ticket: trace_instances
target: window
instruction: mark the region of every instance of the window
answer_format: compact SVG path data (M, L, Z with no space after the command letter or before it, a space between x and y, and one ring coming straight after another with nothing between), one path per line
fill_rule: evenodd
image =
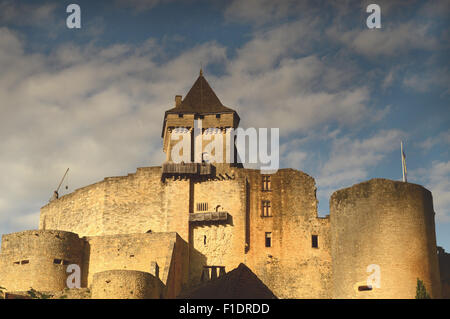
M197 211L207 211L208 209L208 203L197 203Z
M266 232L265 235L265 247L271 247L271 245L272 233L270 232Z
M61 261L63 260L59 259L54 259L53 263L56 264L61 264Z
M312 248L318 248L318 235L312 235Z
M261 216L264 217L270 217L272 216L271 211L271 206L270 201L266 200L263 200L261 205L262 209L262 213Z
M204 244L205 246L207 242L207 238L205 234L204 236Z
M372 290L372 287L371 286L363 285L364 286L359 286L358 289L358 291L368 291Z
M262 178L262 191L270 191L271 182L270 177L269 175L263 175Z
M216 114L216 118L220 118L222 116L220 114Z
M22 266L24 264L28 264L29 262L29 260L22 260L21 262Z
M183 114L178 114L179 119L180 118L183 118Z

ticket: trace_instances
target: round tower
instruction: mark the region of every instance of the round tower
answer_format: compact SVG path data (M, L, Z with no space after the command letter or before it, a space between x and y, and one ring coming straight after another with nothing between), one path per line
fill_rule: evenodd
M149 273L140 271L128 270L110 270L108 271L99 272L94 274L91 290L92 290L92 299L161 299L163 292L163 285L161 281Z
M83 241L79 238L77 234L69 232L52 230L33 230L3 235L0 258L0 283L9 291L27 291L31 288L40 291L60 291L67 287L67 279L70 274L66 272L68 265L73 264L77 264L81 269L83 258Z
M437 254L433 204L431 192L419 185L383 179L373 179L335 192L330 199L331 236L333 275L333 298L415 298L416 293L417 279L422 280L432 298L440 298L441 292Z

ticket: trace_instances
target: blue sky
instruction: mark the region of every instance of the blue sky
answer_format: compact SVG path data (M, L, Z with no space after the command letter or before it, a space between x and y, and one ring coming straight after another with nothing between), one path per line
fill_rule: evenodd
M96 1L0 1L0 135L2 178L0 182L0 234L38 227L39 207L45 204L66 168L70 166L69 191L100 180L107 176L124 175L141 166L159 165L163 161L160 133L164 111L171 108L175 94L185 95L195 80L201 64L207 78L224 105L237 109L244 127L280 127L281 167L292 167L304 171L316 179L320 215L328 214L328 199L333 191L375 177L401 180L400 139L405 143L409 181L423 185L433 192L436 217L438 244L450 250L450 160L449 21L450 11L448 1L378 1L382 11L382 29L368 30L365 23L367 1L255 1L136 0ZM70 30L65 26L66 5L77 2L81 8L82 29Z

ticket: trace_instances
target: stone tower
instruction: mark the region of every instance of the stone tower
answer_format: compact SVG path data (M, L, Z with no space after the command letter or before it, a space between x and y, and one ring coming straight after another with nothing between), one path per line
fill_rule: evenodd
M338 191L332 195L330 202L331 228L331 249L333 264L333 298L415 298L417 278L423 281L432 298L441 298L441 290L438 261L436 251L436 240L433 204L431 192L419 185L383 179L373 179ZM379 283L368 285L367 278L372 275L378 275Z
M165 112L162 132L163 144L163 149L166 154L166 163L174 162L178 163L180 161L173 158L173 154L179 154L184 163L194 162L198 163L207 162L225 163L226 162L234 162L234 148L231 154L233 159L227 161L225 158L227 151L226 144L233 145L226 142L231 138L228 129L236 129L239 123L240 119L236 111L223 105L216 95L203 75L201 70L200 75L184 99L179 95L175 96L175 107ZM218 148L222 150L221 157ZM185 144L180 143L185 140Z

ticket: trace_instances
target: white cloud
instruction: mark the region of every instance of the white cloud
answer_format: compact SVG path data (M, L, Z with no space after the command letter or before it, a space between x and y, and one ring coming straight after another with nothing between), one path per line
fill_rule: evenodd
M430 51L434 50L438 47L439 43L438 39L432 35L430 29L431 25L427 24L418 25L416 21L412 21L386 27L380 29L364 29L360 30L356 29L350 30L346 30L340 29L335 26L329 28L326 32L330 40L346 45L352 50L358 53L369 57L392 56L397 56L413 49L418 49Z
M130 8L136 11L143 11L150 10L158 5L162 3L172 2L175 0L115 0L116 4L122 7Z
M208 43L193 48L165 64L156 64L153 60L156 44L151 41L142 46L115 45L104 48L89 45L76 48L69 44L54 48L48 55L26 52L20 36L6 28L0 28L0 62L2 69L0 76L0 137L0 165L3 169L0 184L0 233L18 229L36 218L26 215L31 211L35 211L46 203L66 168L70 166L69 179L70 191L100 180L107 176L123 175L135 171L137 166L159 165L163 159L160 136L164 111L172 107L174 94L189 89L197 75L199 62L207 64L223 60L225 49L216 44Z
M266 31L256 31L252 39L239 49L235 58L227 62L227 75L213 80L214 85L224 98L221 102L231 107L238 106L244 126L263 127L281 127L280 134L285 136L294 132L303 132L322 123L329 121L344 125L357 125L362 119L366 119L378 111L374 109L370 110L367 105L370 93L369 88L355 80L360 71L349 63L336 64L333 59L321 58L312 54L312 46L319 36L314 31L318 21L314 19L285 24Z
M428 138L419 144L419 146L423 148L426 151L428 151L435 146L439 146L442 150L448 149L448 147L450 144L450 130L442 132L436 136L433 136Z
M1 147L0 163L6 172L0 184L0 199L5 200L21 214L35 210L46 202L66 168L70 167L70 191L112 175L122 175L135 170L135 166L158 165L163 160L160 135L164 111L172 107L174 94L186 94L195 79L201 60L205 66L212 63L221 64L227 72L223 77L206 76L225 105L236 108L243 120L243 126L264 127L280 127L282 136L294 132L305 132L314 127L331 122L341 126L355 126L375 113L366 106L370 95L369 88L353 83L357 70L344 64L337 65L332 61L308 54L317 36L314 31L317 20L307 20L279 26L266 31L256 31L251 39L238 50L233 58L228 58L224 47L214 42L196 46L171 59L165 57L165 47L151 38L142 45L117 44L101 48L91 43L84 45L64 44L54 47L48 54L26 53L21 35L6 28L0 28L0 63L5 66L0 75L0 93L2 97L0 125ZM293 166L301 166L307 155L303 150L286 153L284 160ZM0 221L12 218L10 209L1 209Z
M418 74L416 74L420 72L410 72L404 77L403 81L403 85L407 88L412 89L418 92L426 92L436 88L444 90L442 94L450 94L450 76L449 69L442 65L439 69L435 69L423 71Z
M436 220L443 222L450 222L450 161L434 161L431 166L431 168L427 170L427 173L425 186L431 191L433 195L434 209L436 213Z
M0 24L7 24L33 26L47 27L50 23L55 21L55 11L59 6L55 3L48 2L43 4L30 4L20 3L19 1L7 0L2 0L0 3Z
M399 142L405 134L398 130L385 130L378 132L372 136L364 139L356 139L349 136L337 137L333 140L328 160L318 168L320 174L317 180L319 197L328 200L332 193L341 188L350 186L356 183L361 182L369 177L369 171L381 163L384 158L391 152L399 147Z
M18 229L37 229L39 224L39 220L40 212L34 212L36 213L22 215L15 217L17 218L11 219L11 226Z
M293 0L280 0L276 1L268 0L251 0L243 1L235 0L230 3L225 12L225 16L229 21L238 22L249 22L258 25L279 20L293 13L293 12L298 13L301 8L307 8L307 4L305 1L301 2Z

